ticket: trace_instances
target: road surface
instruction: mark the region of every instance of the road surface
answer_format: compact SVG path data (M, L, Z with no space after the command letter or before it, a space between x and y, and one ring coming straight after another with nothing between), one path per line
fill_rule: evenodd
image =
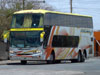
M21 65L19 61L1 61L0 64L1 62L0 67L0 75L100 75L100 57L95 58L97 57L93 58L87 59L85 63L77 63L63 62L59 64L47 64L44 62L40 62L42 63L38 62L34 61L33 63L33 61L29 61L27 65Z

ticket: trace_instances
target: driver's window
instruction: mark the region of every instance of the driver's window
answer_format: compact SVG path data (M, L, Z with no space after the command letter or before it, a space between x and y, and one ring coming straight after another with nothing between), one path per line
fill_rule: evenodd
M23 25L23 27L28 28L29 27L30 28L32 24L32 15L25 15Z

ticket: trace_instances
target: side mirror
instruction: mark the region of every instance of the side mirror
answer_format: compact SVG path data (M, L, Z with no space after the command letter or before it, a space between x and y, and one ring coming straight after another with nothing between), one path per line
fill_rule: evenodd
M5 38L4 41L4 43L7 43L7 38Z
M2 35L2 38L4 43L7 43L9 38L9 31L6 32L5 31Z
M42 32L40 35L40 42L43 42L43 40L45 32Z

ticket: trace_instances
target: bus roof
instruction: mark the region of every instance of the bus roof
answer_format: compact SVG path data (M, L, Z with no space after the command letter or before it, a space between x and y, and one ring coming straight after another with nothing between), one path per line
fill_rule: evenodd
M43 14L50 13L62 14L69 15L82 16L87 17L91 17L93 16L83 15L71 13L66 13L54 11L45 10L41 9L36 9L38 10L23 10L15 12L14 13L14 14L18 14L29 13L39 13Z

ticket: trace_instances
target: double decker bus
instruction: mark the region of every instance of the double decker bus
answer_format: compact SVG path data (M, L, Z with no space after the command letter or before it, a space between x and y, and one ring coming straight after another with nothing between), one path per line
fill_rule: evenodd
M40 9L38 10L24 10L16 12L13 15L12 24L11 22L10 36L9 41L10 39L9 56L11 60L20 60L22 64L26 64L28 60L29 61L33 60L36 61L47 61L47 63L53 63L57 62L58 63L62 61L60 60L69 60L73 62L84 62L86 58L87 58L94 55L93 46L93 28L92 17L90 16L75 14L58 12L54 11L49 11Z

